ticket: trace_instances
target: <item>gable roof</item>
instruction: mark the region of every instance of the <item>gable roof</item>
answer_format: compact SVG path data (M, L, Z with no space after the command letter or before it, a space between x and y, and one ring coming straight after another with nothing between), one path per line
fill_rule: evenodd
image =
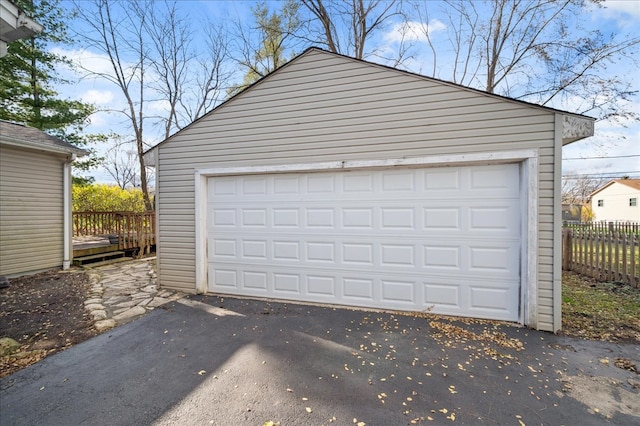
M638 191L640 191L640 179L615 179L610 181L590 194L588 198L591 198L598 193L611 186L616 183L622 184Z
M204 119L217 111L236 98L244 95L252 89L282 70L293 65L303 57L313 53L320 53L337 57L347 60L362 63L371 66L386 69L394 72L419 78L427 81L434 82L482 95L525 106L546 111L550 113L559 113L565 116L565 125L578 127L578 133L584 133L584 129L579 128L587 126L587 136L579 136L569 135L567 143L593 135L593 128L594 118L583 115L560 110L536 104L503 96L472 88L455 83L387 66L329 51L316 47L310 47L284 65L261 78L223 102L210 111L183 128L179 130L160 143L149 149L144 153L145 157L150 157L152 152L159 146L169 141L178 134L186 130L196 123Z
M640 190L640 179L619 179L621 180L616 180L616 182L630 187L637 190Z
M22 124L0 120L0 143L5 143L16 146L66 154L74 154L80 156L86 155L87 151L79 148L59 138L50 135L36 128Z

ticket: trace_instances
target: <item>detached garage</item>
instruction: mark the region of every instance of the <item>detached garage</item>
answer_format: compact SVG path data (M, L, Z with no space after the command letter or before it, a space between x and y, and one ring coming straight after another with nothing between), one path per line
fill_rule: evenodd
M534 328L555 331L561 327L560 215L561 145L593 135L593 119L510 99L312 48L146 153L146 160L157 167L158 274L160 285L179 290L408 311L418 311L520 322Z

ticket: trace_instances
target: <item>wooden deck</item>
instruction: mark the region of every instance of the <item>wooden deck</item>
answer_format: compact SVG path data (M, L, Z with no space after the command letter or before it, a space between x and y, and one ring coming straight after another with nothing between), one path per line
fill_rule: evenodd
M92 256L115 251L124 251L129 255L143 255L152 252L155 248L155 212L142 213L128 212L73 212L73 219L74 228L73 245L74 258Z

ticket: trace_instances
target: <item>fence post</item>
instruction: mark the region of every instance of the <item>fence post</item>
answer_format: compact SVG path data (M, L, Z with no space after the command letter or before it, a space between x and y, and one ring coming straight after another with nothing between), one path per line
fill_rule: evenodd
M572 246L571 229L563 229L563 255L562 260L563 270L571 270L572 258Z
M640 243L634 233L629 234L630 238L630 267L629 274L630 278L629 282L632 287L637 288L639 283L638 277L636 275L636 246L640 244Z

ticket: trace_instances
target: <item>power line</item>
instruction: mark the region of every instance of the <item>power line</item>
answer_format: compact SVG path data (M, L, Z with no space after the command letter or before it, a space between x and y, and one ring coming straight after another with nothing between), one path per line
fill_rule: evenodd
M602 159L606 159L627 158L631 158L640 157L640 153L639 155L630 155L612 156L608 156L588 157L579 157L567 158L563 158L563 160L583 160Z
M584 176L595 177L618 176L623 176L633 174L640 173L640 171L622 171L620 172L612 172L590 173L581 173L571 174L561 175L564 177L579 177Z

